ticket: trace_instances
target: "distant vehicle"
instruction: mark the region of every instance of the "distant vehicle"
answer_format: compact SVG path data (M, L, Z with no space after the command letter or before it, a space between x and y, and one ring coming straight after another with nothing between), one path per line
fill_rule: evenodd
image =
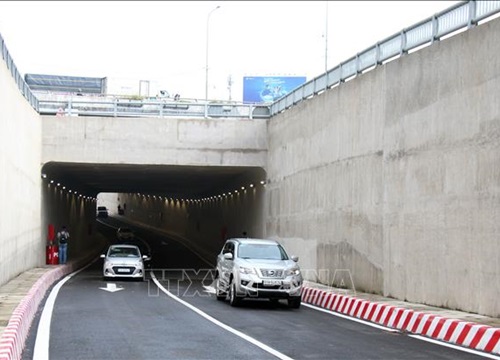
M130 228L124 227L120 227L122 228L118 228L116 233L118 240L122 241L131 240L134 238L134 234L132 230Z
M299 257L288 255L283 247L277 241L261 239L241 238L227 239L217 259L215 287L217 300L225 300L228 296L231 306L237 306L243 298L267 298L274 302L280 299L287 299L290 308L299 308L301 304L301 294L303 282L301 271L297 263Z
M110 278L131 278L145 281L145 267L144 262L149 260L152 258L142 254L138 246L134 245L118 244L110 245L106 253L99 255L104 260L103 267L103 279L106 280Z
M108 209L104 206L98 206L97 209L97 217L100 218L107 218L108 216Z

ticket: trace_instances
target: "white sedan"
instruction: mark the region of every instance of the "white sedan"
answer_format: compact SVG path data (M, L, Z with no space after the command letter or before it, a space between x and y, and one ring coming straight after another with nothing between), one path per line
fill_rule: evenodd
M134 279L145 280L145 269L144 262L150 260L150 257L141 254L139 247L135 245L117 244L110 246L106 252L100 256L104 260L103 267L103 276L104 280L112 278L132 278Z

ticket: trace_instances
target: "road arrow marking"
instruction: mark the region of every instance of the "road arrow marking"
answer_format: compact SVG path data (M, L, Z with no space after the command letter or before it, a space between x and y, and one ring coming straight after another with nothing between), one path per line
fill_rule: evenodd
M204 290L205 292L215 294L216 292L214 287L212 286L204 286L206 285L203 286L205 290Z
M110 292L116 292L122 290L124 290L124 288L118 288L115 283L107 283L107 287L105 288L101 287L100 289Z

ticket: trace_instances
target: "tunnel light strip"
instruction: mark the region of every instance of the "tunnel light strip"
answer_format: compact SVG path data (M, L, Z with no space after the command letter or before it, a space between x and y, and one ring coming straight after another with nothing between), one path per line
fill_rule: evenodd
M245 192L247 187L241 185L240 190L236 189L234 191L230 191L208 197L198 198L200 199L169 198L165 196L165 201L171 202L192 203L199 203L231 197L238 195ZM61 188L61 190L73 195L78 196L78 198L90 199L94 201L98 201L96 197L86 196L71 189L67 189L66 186L52 179L48 179L49 185L56 183L56 186ZM141 196L144 198L151 198L155 199L163 200L163 197L159 195L144 194L138 193L132 193L140 197ZM266 185L266 181L261 179L260 184L264 186ZM247 186L251 189L256 186L252 183ZM47 179L47 175L43 173L42 175L41 175L43 179Z
M75 190L67 188L65 185L53 179L48 179L48 184L49 186L55 184L56 187L60 189L58 190L62 192L67 192L67 193L77 197L80 198L87 200L97 201L97 198L90 196L86 196ZM44 180L47 179L47 175L42 173L42 177Z

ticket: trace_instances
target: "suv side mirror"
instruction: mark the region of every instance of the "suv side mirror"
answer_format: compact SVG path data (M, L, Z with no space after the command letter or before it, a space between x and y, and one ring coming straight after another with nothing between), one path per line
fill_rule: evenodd
M233 258L233 254L230 252L225 253L223 255L224 259L228 260L232 260Z
M299 258L298 256L292 255L291 258L291 260L295 261L293 262L298 262Z
M104 259L105 258L105 254L101 254L100 257L100 258Z

